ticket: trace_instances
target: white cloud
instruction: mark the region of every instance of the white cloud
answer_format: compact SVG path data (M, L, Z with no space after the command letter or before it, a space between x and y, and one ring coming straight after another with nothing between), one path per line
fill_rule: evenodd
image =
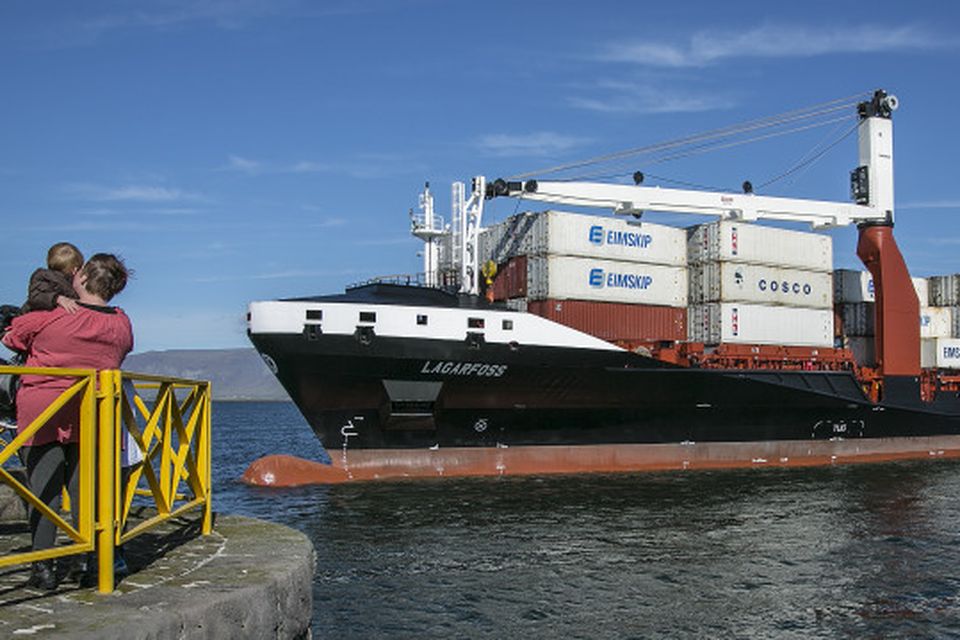
M751 29L740 31L711 29L694 33L686 42L674 43L652 41L622 42L606 46L599 56L600 60L629 63L655 67L702 67L722 60L736 58L772 58L805 57L843 53L888 52L910 50L931 50L956 46L960 42L954 37L945 36L916 25L891 26L867 25L848 27L765 24Z
M592 141L588 138L570 136L552 132L535 132L527 134L509 134L499 133L485 135L477 141L476 146L486 153L498 156L548 156L567 151L587 144Z
M76 184L67 186L68 190L85 199L102 202L125 202L166 203L184 201L197 201L204 200L204 197L198 194L171 187L147 185L126 185L115 187L87 184Z
M572 97L567 100L573 107L605 113L690 113L735 107L736 102L730 97L712 94L706 95L702 92L694 94L670 89L661 89L648 84L606 80L598 82L590 91L591 97Z
M274 163L233 156L228 156L228 164L219 170L240 172L253 175L282 174L339 174L361 179L376 179L382 177L426 172L425 165L410 158L396 154L378 153L359 153L345 158L340 158L332 162L321 162L309 160L303 160L291 163Z
M234 155L230 155L228 158L228 163L224 170L238 171L248 173L256 173L261 169L262 165L260 162Z

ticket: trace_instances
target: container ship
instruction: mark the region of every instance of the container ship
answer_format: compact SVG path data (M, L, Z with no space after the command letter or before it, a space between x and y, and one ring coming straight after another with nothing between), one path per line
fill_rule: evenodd
M412 233L423 242L424 272L416 277L376 279L338 294L250 303L248 337L299 408L330 455L331 464L278 456L258 460L244 474L247 482L270 485L397 477L596 472L809 464L960 456L960 275L912 279L893 237L893 96L879 91L855 105L860 161L851 174L851 202L834 202L760 196L745 182L742 193L650 187L638 171L631 184L473 178L471 188L454 183L451 224L436 214L428 184L412 222ZM863 271L834 269L832 239L819 229L856 224ZM545 210L519 213L486 228L481 224L485 201L510 197L547 204ZM644 211L708 215L712 221L683 228L643 221ZM615 215L592 215L564 209L607 208ZM771 226L765 222L807 223L811 230Z

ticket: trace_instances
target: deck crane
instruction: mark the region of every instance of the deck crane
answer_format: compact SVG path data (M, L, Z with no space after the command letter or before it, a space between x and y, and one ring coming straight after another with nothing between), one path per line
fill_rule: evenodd
M858 104L859 126L859 164L851 173L851 193L853 202L835 202L763 196L749 192L735 193L660 188L640 185L627 185L593 182L517 181L474 179L472 197L464 202L468 220L478 229L483 199L505 196L570 205L611 209L615 214L639 216L644 211L699 214L746 221L767 220L809 223L815 229L857 224L859 232L857 255L873 276L876 304L876 353L885 402L916 403L919 398L920 354L919 302L902 256L893 237L894 209L892 114L899 105L896 97L878 89L870 100ZM463 291L474 294L478 289L474 232L465 224L463 240L466 256L474 256L473 265L463 262Z

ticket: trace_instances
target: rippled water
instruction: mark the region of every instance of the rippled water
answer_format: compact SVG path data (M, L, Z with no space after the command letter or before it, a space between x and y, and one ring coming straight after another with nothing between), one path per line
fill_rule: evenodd
M763 469L619 475L411 481L273 490L250 488L234 482L249 462L266 453L287 453L316 458L323 452L292 404L219 403L214 406L216 510L270 519L300 529L312 539L317 551L313 631L316 638L619 638L822 638L960 637L960 462L933 461L796 470Z

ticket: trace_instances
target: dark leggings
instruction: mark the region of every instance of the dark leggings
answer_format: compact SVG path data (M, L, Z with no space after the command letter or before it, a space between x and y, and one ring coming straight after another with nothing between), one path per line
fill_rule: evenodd
M75 443L49 443L25 448L25 461L30 490L56 513L60 509L62 488L66 485L70 498L72 523L76 527L77 523L78 479L79 446ZM33 550L49 549L54 546L57 534L57 529L53 522L41 516L40 512L31 508L29 517Z

